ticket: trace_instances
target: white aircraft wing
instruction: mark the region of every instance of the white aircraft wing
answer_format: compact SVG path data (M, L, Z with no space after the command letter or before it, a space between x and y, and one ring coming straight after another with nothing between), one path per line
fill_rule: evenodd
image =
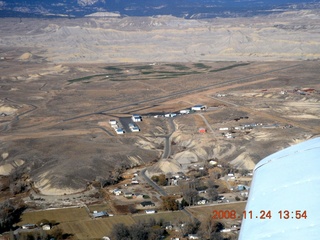
M255 167L248 200L239 236L239 240L320 240L320 138L315 138L284 149L269 156L260 161Z

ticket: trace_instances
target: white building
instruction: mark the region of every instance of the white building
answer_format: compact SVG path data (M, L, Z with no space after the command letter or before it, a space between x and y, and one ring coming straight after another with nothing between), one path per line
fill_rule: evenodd
M133 114L132 117L131 116L133 122L138 122L142 121L142 117L141 116L137 114Z
M117 196L121 195L122 191L119 189L115 189L114 188L113 193Z
M206 109L207 107L208 106L204 105L199 104L194 106L191 108L191 110L196 111L201 111Z
M111 119L110 121L109 119L109 124L112 125L117 125L117 121L113 119Z
M189 114L190 113L190 109L182 109L181 111L180 109L180 114Z
M125 132L122 128L118 128L117 130L116 128L116 133L119 134L124 134Z
M131 128L130 128L132 132L139 132L141 130L136 126Z
M145 210L146 214L152 214L156 213L156 210Z

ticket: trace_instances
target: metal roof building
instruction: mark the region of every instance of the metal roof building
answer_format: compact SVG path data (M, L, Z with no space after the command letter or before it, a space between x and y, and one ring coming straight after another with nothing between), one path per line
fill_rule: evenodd
M314 240L320 239L320 138L315 138L284 149L265 158L258 163L255 168L248 201L246 207L246 219L243 220L240 232L239 240L299 240L303 239Z

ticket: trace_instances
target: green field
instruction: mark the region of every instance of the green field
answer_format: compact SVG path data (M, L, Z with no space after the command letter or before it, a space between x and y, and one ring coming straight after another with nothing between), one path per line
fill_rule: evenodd
M101 74L97 74L78 78L68 80L69 84L80 82L87 83L94 81L129 81L154 80L169 79L189 75L200 74L199 69L206 70L212 67L210 67L201 63L194 64L193 69L192 69L182 64L166 64L161 66L143 65L126 65L112 66L104 67L102 71L105 73Z

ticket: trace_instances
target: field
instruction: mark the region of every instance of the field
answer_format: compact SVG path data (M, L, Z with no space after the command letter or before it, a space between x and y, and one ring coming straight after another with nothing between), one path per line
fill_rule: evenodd
M97 211L105 211L110 212L111 209L109 204L107 203L102 203L104 204L100 204L92 205L88 206L88 207L90 211L90 212Z
M70 222L81 221L90 220L90 217L87 212L85 208L65 208L61 209L56 209L39 211L27 212L23 213L20 223L17 225L30 224L34 224L41 220L46 219L50 221L54 220L58 223Z
M64 232L73 234L76 238L77 239L100 239L104 236L110 236L111 232L113 228L114 224L121 223L128 225L131 225L135 223L134 219L131 216L127 215L118 215L120 216L116 216L100 219L95 219L83 221L61 223L59 226L64 230Z
M110 217L98 219L91 219L85 208L65 208L63 209L57 209L29 212L25 212L22 216L22 220L18 223L19 226L30 223L37 223L43 219L54 220L58 223L58 227L62 229L65 233L72 234L77 239L100 239L104 236L110 236L114 224L122 223L129 225L143 221L148 221L151 217L157 221L163 220L165 222L171 222L180 220L184 221L190 219L186 213L180 211L174 212L162 212L154 214L118 215ZM103 204L99 205L94 205L90 207L90 210L95 210L100 211L106 209L107 205Z
M180 220L189 220L189 216L185 213L181 211L177 211L173 212L161 212L154 214L144 214L134 215L132 216L135 221L137 222L142 221L140 222L147 221L152 218L156 220L157 221L163 220L165 222L172 222Z

